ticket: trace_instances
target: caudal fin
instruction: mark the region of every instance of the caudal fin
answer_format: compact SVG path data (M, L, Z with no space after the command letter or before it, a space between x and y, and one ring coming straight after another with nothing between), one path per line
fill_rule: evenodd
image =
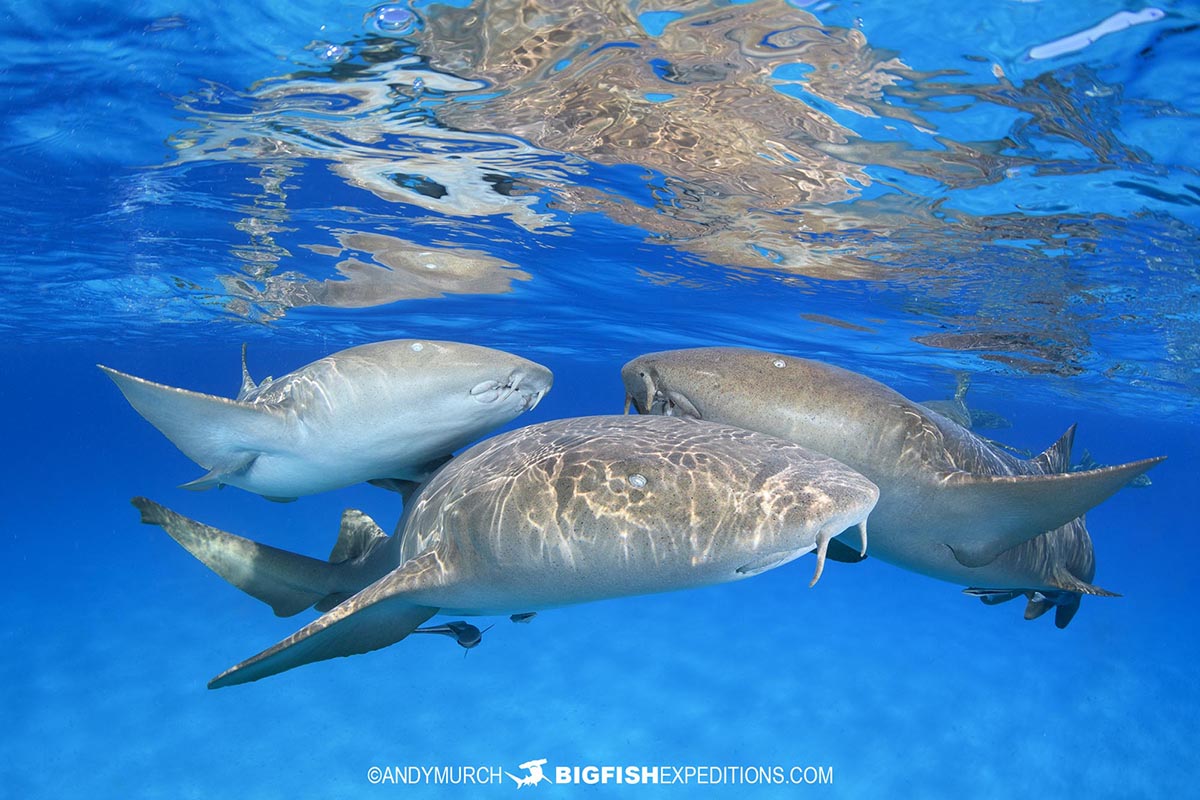
M136 497L131 502L141 513L143 523L160 526L179 544L218 575L236 587L271 606L277 616L290 616L322 602L332 596L344 595L362 587L345 584L350 577L333 564L258 543L184 517L144 497Z
M221 475L235 474L247 468L259 453L287 439L287 424L281 413L272 406L246 403L162 385L98 365L114 382L135 410L154 426L192 460L210 472L200 480L192 483L192 488L205 488L219 484Z

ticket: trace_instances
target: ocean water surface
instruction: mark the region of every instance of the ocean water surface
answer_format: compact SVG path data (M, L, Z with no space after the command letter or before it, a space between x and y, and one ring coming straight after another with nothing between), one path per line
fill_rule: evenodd
M0 629L0 797L247 798L640 794L857 797L1185 797L1193 791L1193 738L1200 722L1195 582L1200 390L1200 4L1193 2L602 2L91 2L0 4L0 176L4 454L2 551L8 609ZM887 383L914 400L965 399L979 434L1036 453L1078 422L1075 458L1110 464L1165 454L1170 459L1087 514L1101 586L1123 596L1085 599L1070 627L1022 619L1022 602L987 607L954 586L877 561L831 565L811 590L811 556L738 584L562 608L518 626L501 617L468 656L442 636L413 637L382 651L310 665L252 684L209 692L206 680L293 632L312 616L282 619L211 574L128 504L139 494L222 529L323 559L345 508L362 508L390 532L402 510L399 496L364 484L279 505L234 488L193 494L176 487L203 472L139 417L95 364L201 392L236 396L243 342L253 376L281 375L339 349L393 337L454 340L503 349L551 367L556 386L537 408L507 426L622 410L621 364L644 352L709 344L752 347L830 361ZM547 766L663 766L658 785L462 783L462 766L526 775L518 765L544 757ZM449 767L458 784L392 782L431 765ZM778 785L773 767L832 779Z

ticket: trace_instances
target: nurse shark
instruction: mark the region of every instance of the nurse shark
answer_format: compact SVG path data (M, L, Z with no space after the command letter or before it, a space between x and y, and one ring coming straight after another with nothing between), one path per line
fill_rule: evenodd
M443 467L418 491L401 521L402 533L389 538L359 512L347 512L331 561L325 562L256 543L184 518L141 497L134 500L147 523L159 525L222 577L288 616L312 605L326 613L291 636L223 673L209 683L210 689L253 681L311 662L370 651L401 641L435 615L526 615L533 611L610 598L685 589L740 580L782 565L815 550L818 557L812 585L821 577L828 542L847 529L856 528L860 550L867 546L866 520L878 497L876 485L843 464L789 441L716 423L655 417L602 416L550 421L502 434L473 446Z
M1073 616L1083 594L1112 595L1091 584L1096 563L1082 514L1163 459L1157 458L1083 472L1068 472L1074 428L1048 450L1029 461L1012 456L951 420L862 375L817 361L748 349L716 347L650 353L632 360L621 370L628 400L639 412L709 420L767 433L797 442L845 463L879 485L881 498L871 518L873 556L917 572L959 584L991 603L1024 595L1029 598L1028 618L1057 606L1056 623L1063 628Z
M456 450L535 407L552 386L552 372L538 364L502 351L463 343L394 339L339 351L282 377L255 384L246 367L243 348L243 387L235 400L175 388L138 378L101 365L133 407L186 455L209 472L183 487L200 490L229 484L280 502L373 479L391 488L424 480Z

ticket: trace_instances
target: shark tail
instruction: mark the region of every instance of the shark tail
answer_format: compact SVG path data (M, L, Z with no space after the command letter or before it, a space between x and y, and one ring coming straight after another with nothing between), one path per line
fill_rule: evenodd
M323 561L258 543L189 519L143 497L136 497L131 502L141 513L142 523L160 526L180 545L214 572L236 587L271 606L277 616L291 616L315 605L320 611L332 608L368 584L386 570L386 557L379 546L389 539L367 515L354 510L345 511L339 537L329 561Z
M247 403L162 385L98 365L114 382L135 410L154 426L189 458L210 472L187 487L203 489L221 485L223 476L238 474L248 468L260 452L278 448L280 442L288 439L287 423L283 415L271 406Z

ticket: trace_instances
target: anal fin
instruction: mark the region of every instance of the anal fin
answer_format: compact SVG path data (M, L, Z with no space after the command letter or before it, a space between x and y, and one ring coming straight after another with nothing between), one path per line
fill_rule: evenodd
M1048 583L1058 589L1079 595L1083 594L1102 597L1121 597L1121 595L1080 580L1065 569L1060 567L1054 573Z

